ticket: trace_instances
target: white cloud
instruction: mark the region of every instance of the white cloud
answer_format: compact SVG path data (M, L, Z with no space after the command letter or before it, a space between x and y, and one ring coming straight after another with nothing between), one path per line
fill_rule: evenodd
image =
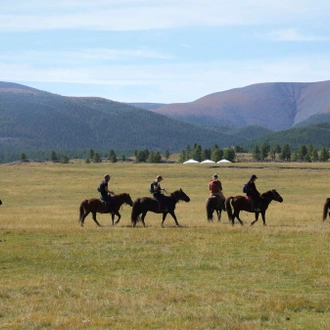
M124 61L128 62L132 60L141 59L147 60L150 59L170 60L175 57L172 55L168 55L151 50L139 49L126 50L102 48L95 48L91 49L74 50L60 51L59 50L53 51L43 51L27 50L19 52L4 52L0 54L0 61L8 63L23 63L31 65L33 67L37 67L47 65L59 65L64 67L69 65L75 67L81 65L93 66L100 62L110 62L108 63L119 61L123 62Z
M125 1L121 0L115 1L75 1L71 0L50 2L33 0L28 2L21 0L13 0L1 6L0 25L0 31L18 31L54 29L84 29L126 31L201 26L252 25L289 22L298 19L302 20L319 16L330 11L330 5L329 1L319 0L316 6L314 1L308 0L303 2L296 0L287 1L281 0L276 1L272 0L263 1L243 0L221 1L208 0L148 1Z
M302 41L306 42L321 41L329 41L330 37L328 36L323 36L305 35L301 33L298 32L297 29L287 29L285 30L278 30L269 32L265 34L261 35L261 38L268 40L277 41Z
M247 61L218 61L210 63L201 63L191 62L183 64L155 65L97 65L93 67L83 66L72 68L61 67L43 68L36 68L26 65L14 65L0 64L1 79L5 81L26 82L35 83L39 82L46 83L60 83L62 87L54 92L64 95L70 95L65 84L88 85L98 85L104 88L105 92L98 96L124 102L142 101L171 103L176 102L188 102L211 93L263 82L309 82L325 80L329 79L330 65L327 57L313 56L311 57L296 57L267 60L263 59ZM135 88L139 91L138 95L134 94ZM132 93L127 92L130 89Z

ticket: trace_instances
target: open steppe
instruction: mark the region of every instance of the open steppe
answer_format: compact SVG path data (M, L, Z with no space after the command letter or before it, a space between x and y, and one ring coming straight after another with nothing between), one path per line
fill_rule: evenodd
M141 164L115 163L86 164L82 162L67 165L48 163L5 164L0 166L0 198L3 203L0 207L0 329L233 329L328 329L330 322L330 265L329 261L330 239L329 219L322 221L323 202L329 195L330 163L243 163L224 165ZM165 222L165 228L160 227L161 215L149 213L146 218L146 227L131 228L130 207L125 204L121 210L122 218L118 226L112 227L109 215L97 215L102 227L97 227L89 214L83 228L78 225L79 205L83 199L98 196L96 188L105 173L111 174L110 188L117 193L128 192L133 198L148 196L149 183L160 173L165 179L162 184L169 192L182 188L191 198L190 203L177 203L176 213L181 227L177 228L170 216ZM261 219L251 228L254 215L242 212L243 226L230 224L225 213L220 222L207 223L204 203L208 195L207 185L213 173L218 173L226 196L242 194L242 186L254 172L258 176L257 185L260 193L275 188L284 199L283 204L271 202L266 214L267 226L263 227Z

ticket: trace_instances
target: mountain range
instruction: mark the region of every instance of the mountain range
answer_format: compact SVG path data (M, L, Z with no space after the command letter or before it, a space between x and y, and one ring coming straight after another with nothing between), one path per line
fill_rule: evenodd
M294 132L291 142L297 145L302 137L308 137L306 142L318 146L329 146L330 126L322 123L322 137L317 136L318 123L330 122L330 81L312 83L272 83L258 84L208 95L193 102L180 104L133 103L129 104L96 97L66 97L15 83L0 82L0 151L55 150L71 150L92 148L98 150L151 150L176 152L185 149L187 145L199 144L204 148L217 144L221 148L237 145L248 145L265 137L271 142L273 136L279 137L286 132ZM290 143L291 133L287 133L285 143Z
M215 93L205 96L193 102L170 104L166 105L162 104L151 104L135 103L134 105L138 107L147 109L159 114L165 115L171 118L205 126L219 126L242 127L252 125L258 125L273 130L283 130L313 122L330 121L330 80L328 81L309 83L262 83Z

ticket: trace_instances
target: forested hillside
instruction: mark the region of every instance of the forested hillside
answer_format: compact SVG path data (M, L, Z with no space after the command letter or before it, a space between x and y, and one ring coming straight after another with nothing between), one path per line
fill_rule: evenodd
M249 142L243 143L244 148L251 151L255 145L261 146L265 142L272 146L288 144L292 150L296 150L302 145L311 145L320 150L324 147L328 147L330 150L330 122L326 122L324 123L312 124L308 126L304 127L299 127L277 132L270 133L262 137L250 140Z
M188 145L200 144L204 149L216 145L222 149L235 146L242 146L249 151L257 144L261 145L265 141L272 145L289 143L294 148L302 144L311 144L318 148L329 147L330 141L330 123L318 124L276 132L262 126L254 125L239 127L233 127L222 125L203 126L172 119L166 116L135 107L131 105L100 98L90 97L65 97L16 84L0 82L0 152L10 152L15 151L26 152L38 150L46 151L81 150L85 149L126 151L149 149L155 151L163 151L168 150L172 153L180 151ZM325 112L315 115L327 120L329 115L326 109ZM314 120L312 115L309 120Z
M188 144L193 144L197 141L204 146L216 144L223 148L246 141L247 138L236 133L232 134L221 129L212 129L171 119L165 116L134 107L130 105L99 98L87 98L65 97L16 84L0 83L0 151L23 150L47 150L82 149L86 148L123 150L142 149L179 151Z

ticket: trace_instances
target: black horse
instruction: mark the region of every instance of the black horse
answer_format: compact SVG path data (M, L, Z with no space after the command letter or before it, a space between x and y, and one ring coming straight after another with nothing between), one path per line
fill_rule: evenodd
M112 225L118 224L120 220L121 216L119 212L119 208L125 203L132 206L132 200L129 194L125 193L121 193L112 197L112 202L109 210L104 210L104 206L100 199L96 198L92 198L88 200L86 199L81 203L80 208L80 213L79 222L82 227L86 216L90 213L92 213L93 219L98 226L101 226L96 218L96 212L103 213L111 213L112 221ZM115 214L118 218L115 223L114 219Z
M215 210L216 212L218 221L222 220L221 219L221 213L223 209L225 212L225 208L224 201L223 201L219 198L215 196L212 196L208 198L206 202L206 208L207 218L209 222L212 222L213 220L213 214Z
M271 201L275 200L281 203L283 202L283 199L277 191L274 189L261 194L259 206L261 210L261 212L254 211L247 197L243 196L228 197L226 200L226 207L229 220L233 224L236 217L242 226L243 224L239 216L240 211L244 210L248 212L255 213L255 220L251 224L251 226L258 221L259 213L262 215L263 224L266 225L265 217L265 213ZM233 206L233 212L231 211Z
M326 220L328 215L330 216L330 211L329 213L330 205L330 198L327 198L324 204L323 209L323 221L325 221Z
M163 213L161 226L163 227L164 222L166 217L169 212L174 220L177 226L179 226L174 210L177 202L181 201L189 202L190 198L184 193L182 189L179 189L170 194L170 196L163 196L168 210L165 211L161 209L159 203L156 199L148 197L144 197L136 199L133 204L131 216L132 226L135 227L138 220L140 219L139 216L141 213L141 220L144 227L145 227L145 222L144 220L147 213L149 211L156 213Z

